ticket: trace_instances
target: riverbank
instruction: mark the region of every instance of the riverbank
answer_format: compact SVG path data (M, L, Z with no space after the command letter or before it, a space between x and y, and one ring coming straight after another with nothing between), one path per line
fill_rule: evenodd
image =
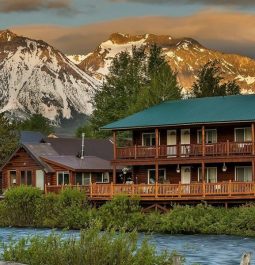
M72 229L82 229L91 227L96 222L101 224L103 230L109 229L146 232L177 234L205 234L255 236L255 205L248 205L241 207L226 209L200 205L194 207L188 206L176 206L168 212L163 214L155 212L145 214L141 210L138 198L131 199L125 196L119 196L114 198L97 209L90 207L83 193L76 190L66 189L60 195L52 194L42 195L40 191L35 188L27 187L20 187L9 190L5 195L5 200L0 202L0 226L29 227L63 228Z

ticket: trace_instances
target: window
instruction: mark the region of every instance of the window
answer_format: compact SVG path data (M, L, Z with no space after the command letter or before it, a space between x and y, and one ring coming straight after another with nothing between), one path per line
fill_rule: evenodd
M145 146L155 146L156 144L155 133L143 133L142 136L142 145Z
M205 179L207 183L216 183L217 181L217 167L208 167L206 168L205 169ZM198 171L198 181L201 182L202 182L202 168L199 168Z
M213 143L217 143L217 130L215 129L206 129L205 132L205 143L208 144ZM202 132L203 131L199 130L197 132L197 142L198 144L202 144Z
M89 185L91 182L91 177L90 173L86 173L78 172L77 174L76 172L75 179L75 185Z
M21 184L24 185L28 185L28 186L32 185L32 171L21 171Z
M251 182L252 180L252 167L248 166L244 166L246 167L236 167L235 170L235 179L236 181L245 182Z
M92 173L92 178L96 179L96 182L99 183L109 183L110 181L109 172L105 172L101 173L97 172L98 173Z
M156 173L155 169L149 169L148 172L148 184L155 184L156 180ZM166 169L159 169L159 183L163 183L166 179Z
M58 172L57 175L57 184L60 185L68 185L69 183L69 172Z
M247 128L235 128L235 141L238 142L248 142L252 141L252 137L251 128L249 127L245 127Z
M16 184L17 182L17 172L14 170L13 170L9 171L9 173L10 185Z

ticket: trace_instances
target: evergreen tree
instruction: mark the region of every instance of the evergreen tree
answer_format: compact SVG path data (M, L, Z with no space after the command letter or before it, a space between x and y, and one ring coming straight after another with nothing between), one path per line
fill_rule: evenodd
M115 57L109 70L109 74L106 79L103 85L95 90L92 101L93 109L94 109L90 120L91 124L90 128L93 132L95 136L101 137L110 135L109 133L99 130L103 125L120 119L135 112L159 103L165 100L180 98L181 96L181 90L177 82L176 73L173 72L162 54L161 48L153 44L147 52L144 46L139 48L133 47L131 55L127 52L122 52Z
M0 114L0 125L1 123L0 130L0 166L2 165L4 161L8 158L17 147L18 145L18 133L16 123L10 123L8 119L2 114Z
M199 71L197 79L192 86L191 95L195 97L203 97L222 96L240 94L240 88L238 84L237 85L235 81L226 82L228 83L223 83L223 77L221 69L219 66L219 62L216 60L214 61L210 61L204 65L202 69Z
M50 134L50 133L54 132L53 128L51 125L49 120L41 115L42 114L33 114L30 118L20 123L19 128L20 130L37 131L38 131L46 135Z

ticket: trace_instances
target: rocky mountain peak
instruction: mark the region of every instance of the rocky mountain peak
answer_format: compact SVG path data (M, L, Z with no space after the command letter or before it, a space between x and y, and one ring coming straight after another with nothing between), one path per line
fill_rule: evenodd
M11 41L15 38L17 37L17 35L8 29L0 31L0 41L4 42Z

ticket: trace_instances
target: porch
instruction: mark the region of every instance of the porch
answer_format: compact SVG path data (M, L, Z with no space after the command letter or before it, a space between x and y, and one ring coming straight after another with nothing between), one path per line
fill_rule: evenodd
M219 201L224 200L234 200L232 199L242 200L255 199L255 182L236 182L232 180L224 182L208 183L204 182L200 183L182 184L181 183L175 184L160 184L156 182L155 184L115 184L111 183L107 184L103 184L93 183L89 185L45 185L45 193L49 193L52 192L57 193L67 188L77 189L85 193L89 200L109 200L118 195L126 195L132 197L137 197L141 199L141 201L170 201L197 200L215 200Z

